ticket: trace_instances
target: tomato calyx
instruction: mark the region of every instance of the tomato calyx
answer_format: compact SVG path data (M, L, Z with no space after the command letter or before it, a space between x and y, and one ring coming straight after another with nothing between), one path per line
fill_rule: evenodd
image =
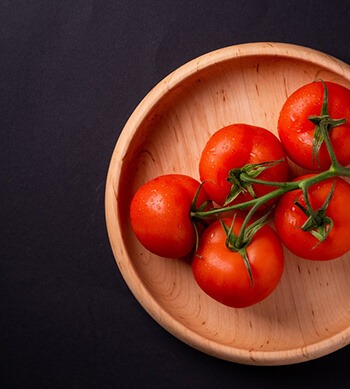
M272 161L268 161L260 163L254 164L247 164L240 168L235 168L230 170L228 176L227 181L232 184L230 191L225 201L224 206L226 206L236 199L240 193L245 193L243 194L249 193L253 198L257 198L253 188L253 183L263 183L269 185L269 184L273 185L275 183L270 183L266 181L256 180L256 179L263 171L276 165L283 162L286 159L282 158L283 159Z
M316 125L314 133L312 148L312 161L317 161L318 166L320 166L319 151L323 142L325 142L329 136L329 132L335 127L342 125L346 123L346 118L338 119L333 119L330 117L328 105L328 89L326 83L322 80L321 80L324 90L324 97L322 105L321 112L319 116L309 116L307 119Z
M304 195L306 206L305 208L298 200L294 200L294 204L308 217L305 223L300 227L304 232L308 232L312 234L318 241L315 247L324 241L328 236L333 227L334 224L332 219L326 215L326 212L334 193L335 185L335 179L330 191L321 208L317 210L313 210L311 206L308 198L307 191L304 191Z
M226 235L226 239L225 244L228 250L239 253L243 260L247 270L249 276L251 287L255 286L251 267L249 259L247 252L247 249L253 238L257 232L262 226L266 224L270 211L260 218L248 226L243 225L241 230L238 235L234 233L233 229L235 221L236 213L233 218L231 225L227 226L224 221L220 218L220 222L224 230Z

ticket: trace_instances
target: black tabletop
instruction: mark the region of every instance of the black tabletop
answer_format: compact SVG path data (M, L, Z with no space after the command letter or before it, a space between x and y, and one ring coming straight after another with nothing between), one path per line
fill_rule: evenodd
M273 388L318 387L348 387L350 380L348 373L350 348L346 347L322 358L296 365L273 367L253 367L220 360L195 350L168 333L145 312L125 284L113 257L106 230L104 207L105 182L111 155L124 124L142 98L169 73L195 57L219 48L247 42L267 41L291 43L314 48L350 64L349 0L324 2L308 1L209 0L205 1L77 0L2 1L0 15L0 121L1 125L0 156L1 209L0 306L0 386L8 388L141 388L156 385L163 387Z

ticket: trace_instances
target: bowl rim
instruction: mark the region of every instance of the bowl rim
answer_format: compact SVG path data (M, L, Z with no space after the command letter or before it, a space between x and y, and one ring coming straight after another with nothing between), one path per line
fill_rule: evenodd
M105 189L105 215L108 235L115 260L125 282L136 299L150 316L163 328L180 340L198 350L215 357L233 362L252 365L283 365L299 363L318 358L342 348L350 343L350 326L344 330L318 342L306 346L274 351L250 350L232 347L207 339L203 340L201 336L178 321L157 302L142 282L135 282L137 275L135 269L125 256L125 250L117 245L112 240L112 230L121 236L122 228L119 221L112 221L117 211L115 205L113 211L109 208L111 201L115 201L120 189L120 182L114 182L114 177L120 175L123 164L123 158L127 153L132 137L138 127L142 124L152 108L156 106L157 102L187 78L205 69L222 62L251 57L262 56L266 57L270 56L309 62L327 68L331 66L333 72L350 81L350 65L330 55L311 48L294 44L277 42L254 42L229 46L209 52L189 61L173 71L154 86L139 103L126 122L118 138L109 164ZM121 238L119 243L123 243Z

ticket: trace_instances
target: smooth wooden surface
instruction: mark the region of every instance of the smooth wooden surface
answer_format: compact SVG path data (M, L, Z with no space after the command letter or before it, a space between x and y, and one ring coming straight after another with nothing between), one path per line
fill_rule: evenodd
M163 327L182 341L202 351L223 359L246 364L269 365L291 364L314 359L335 351L350 342L350 254L327 263L306 261L295 257L285 250L286 264L281 283L272 295L262 302L250 308L240 309L227 308L205 295L196 284L193 278L189 261L164 259L151 254L141 247L131 231L128 212L132 196L139 186L157 175L176 172L190 175L198 179L198 163L201 151L211 134L221 127L236 122L243 122L264 127L275 133L279 110L285 100L296 88L317 78L334 81L350 87L350 70L348 65L328 55L303 47L276 43L254 43L228 47L202 56L176 70L156 86L137 107L123 129L112 156L106 184L106 220L110 241L117 264L131 291L146 311Z

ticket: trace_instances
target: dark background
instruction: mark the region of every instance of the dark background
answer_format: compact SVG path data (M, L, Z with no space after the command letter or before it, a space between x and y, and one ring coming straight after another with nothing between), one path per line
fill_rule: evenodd
M157 384L161 387L242 388L349 387L350 347L317 360L297 365L274 367L252 367L218 360L189 347L165 331L143 310L127 287L116 265L109 245L104 218L104 193L107 170L116 141L126 121L142 98L166 75L193 58L219 48L245 42L268 41L292 43L317 49L350 63L350 1L288 1L216 0L212 1L74 0L2 0L0 6L0 174L1 195L0 318L0 387L7 388L141 388Z

